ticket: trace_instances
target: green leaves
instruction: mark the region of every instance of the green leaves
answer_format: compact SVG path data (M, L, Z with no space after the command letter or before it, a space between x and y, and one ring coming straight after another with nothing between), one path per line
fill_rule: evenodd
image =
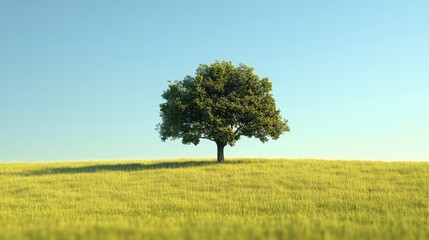
M160 115L163 122L156 127L162 140L182 138L183 144L198 144L201 139L207 139L219 143L232 145L243 136L259 138L263 142L268 141L269 138L276 139L283 133L290 130L286 120L282 119L280 112L275 105L275 101L271 93L272 85L268 78L261 78L253 72L253 68L240 64L237 68L230 62L216 62L210 65L201 64L196 71L195 77L187 76L181 81L170 82L169 88L161 95L166 101L160 105Z

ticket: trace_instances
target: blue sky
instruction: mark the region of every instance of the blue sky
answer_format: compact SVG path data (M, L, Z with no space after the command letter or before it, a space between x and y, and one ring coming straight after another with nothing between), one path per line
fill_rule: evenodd
M203 141L199 146L182 145L180 141L161 142L154 126L160 121L159 105L162 101L161 94L167 87L167 80L180 80L187 75L192 75L200 63L208 64L220 59L250 65L262 77L268 76L273 83L273 94L284 117L289 119L291 131L279 139L264 144L255 139L241 139L234 148L225 148L226 157L268 157L399 160L429 160L429 2L424 1L0 1L0 161L36 161L137 158L147 159L189 157L215 157L215 143Z

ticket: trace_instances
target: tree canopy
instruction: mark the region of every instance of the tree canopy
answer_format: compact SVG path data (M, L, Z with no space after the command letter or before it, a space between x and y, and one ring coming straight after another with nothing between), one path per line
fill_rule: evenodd
M165 102L160 105L160 115L163 121L156 127L162 140L182 138L182 144L198 144L202 138L213 141L217 144L218 152L218 162L224 162L223 150L226 145L233 146L242 136L259 138L263 143L271 139L278 139L282 133L289 131L287 121L281 117L280 110L276 108L275 101L272 95L272 84L267 77L261 78L254 73L254 69L243 64L235 67L231 62L217 61L210 65L201 64L196 71L195 77L187 76L182 81L170 81L169 87L162 95Z

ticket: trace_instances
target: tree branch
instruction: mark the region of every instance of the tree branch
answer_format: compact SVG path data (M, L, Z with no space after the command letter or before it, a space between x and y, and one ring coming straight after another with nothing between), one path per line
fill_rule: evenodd
M202 136L199 138L204 139L206 139L212 141L213 141L215 140L206 136Z
M238 135L237 134L243 127L243 125L239 126L234 132L234 135Z

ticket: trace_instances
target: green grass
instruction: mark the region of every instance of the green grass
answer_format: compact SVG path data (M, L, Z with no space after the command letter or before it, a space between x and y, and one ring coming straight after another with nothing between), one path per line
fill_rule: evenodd
M14 163L0 164L0 239L221 239L429 239L429 163L299 160L235 159L219 165L212 160L172 161L117 161L62 163Z

